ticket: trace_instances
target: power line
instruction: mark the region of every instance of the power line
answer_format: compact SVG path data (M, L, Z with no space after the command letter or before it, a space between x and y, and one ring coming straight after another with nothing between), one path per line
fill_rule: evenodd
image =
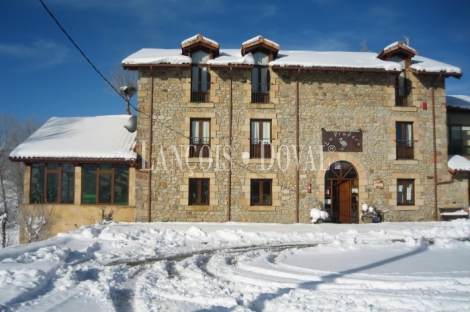
M189 138L169 126L150 116L144 112L140 111L117 90L109 81L98 69L82 50L75 42L73 39L63 27L57 19L53 14L47 7L42 0L39 0L41 4L62 31L81 54L92 67L105 82L122 98L128 103L137 111L150 118L154 121L160 124L170 130L178 134L179 135L189 139Z
M127 102L126 98L109 82L106 78L97 68L85 54L75 42L68 33L62 26L52 13L47 7L42 0L39 0L41 4L62 31L81 54L92 67L101 77L115 92Z
M118 91L109 81L99 70L76 43L73 39L63 27L53 14L47 7L42 0L39 1L50 16L75 47L86 60L104 81L122 98L131 106L137 111L163 126L177 134L188 139L192 139L174 129L170 126L163 123L142 111L139 110ZM236 162L231 158L231 163L240 164ZM245 167L248 171L252 171L252 169Z

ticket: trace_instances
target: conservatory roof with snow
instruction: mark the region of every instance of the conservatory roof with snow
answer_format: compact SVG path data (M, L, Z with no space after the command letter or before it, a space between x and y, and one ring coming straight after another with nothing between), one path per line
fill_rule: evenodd
M470 172L470 160L462 156L458 155L449 155L448 160L448 166L451 172Z
M453 108L456 109L470 110L470 96L468 95L447 95L446 98L446 103L447 107Z
M118 162L133 163L137 160L137 155L134 151L136 132L131 132L127 129L132 122L133 117L128 115L111 115L109 116L83 117L52 117L41 127L26 140L10 153L10 159L13 161L29 162L34 161L95 161Z
M447 76L461 77L462 73L460 68L434 60L416 55L418 52L400 42L393 43L379 53L367 52L350 52L328 51L330 52L280 50L280 45L273 41L258 36L243 42L240 49L219 49L219 45L216 41L204 37L199 34L183 41L180 49L157 49L145 48L138 51L129 56L122 61L122 67L129 69L136 69L143 66L165 66L190 65L192 60L189 51L199 46L212 52L213 57L205 63L210 66L254 66L254 58L251 52L261 49L271 52L274 57L269 61L268 65L274 68L299 68L329 70L360 71L374 71L397 72L402 71L402 66L397 62L391 61L386 57L405 50L411 58L410 68L417 73L437 73Z

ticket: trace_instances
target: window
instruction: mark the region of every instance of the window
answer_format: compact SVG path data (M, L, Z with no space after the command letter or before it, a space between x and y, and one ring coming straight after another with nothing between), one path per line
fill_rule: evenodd
M395 84L395 106L409 106L408 101L408 97L412 89L411 86L411 80L408 79L406 70L404 70L396 77ZM397 54L392 56L390 60L399 63L404 69L408 67L408 63L407 56L402 54Z
M258 66L252 69L252 92L251 103L269 103L269 71L267 67L258 67Z
M105 204L128 205L129 167L128 165L95 164L84 164L82 167L82 204Z
M470 126L454 125L450 125L448 128L448 137L449 135L448 141L449 149L448 154L466 155L470 155Z
M255 62L255 66L252 70L252 75L251 79L252 83L252 90L251 103L269 103L269 90L270 82L269 69L267 65L269 61L269 56L261 52L257 52L252 54Z
M408 96L410 92L411 88L411 82L410 80L406 78L405 72L402 72L401 74L396 77L395 89L396 101L395 105L398 106L409 106L408 103Z
M191 119L190 142L189 157L199 157L210 158L210 119Z
M74 203L74 165L66 163L33 163L31 169L30 201L30 203L36 203L34 204L47 203Z
M250 158L271 158L271 120L252 120L250 127Z
M261 205L272 205L272 199L271 201L272 195L271 191L272 189L272 180L268 179L251 179L251 192L250 196L251 200L250 203L252 206Z
M396 122L396 159L414 159L413 136L413 123L407 122Z
M209 179L205 178L190 178L189 181L189 198L188 205L209 205Z
M415 204L414 195L414 180L410 179L398 179L397 182L397 205L413 205Z
M197 51L191 55L192 59L191 74L191 102L208 102L209 100L210 78L210 74L207 67L198 65L205 63L209 58L209 54L205 52L201 51Z

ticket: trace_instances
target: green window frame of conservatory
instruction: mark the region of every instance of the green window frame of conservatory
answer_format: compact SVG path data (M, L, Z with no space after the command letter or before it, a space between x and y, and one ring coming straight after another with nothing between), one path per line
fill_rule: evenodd
M31 166L30 193L30 203L35 204L45 204L49 203L60 204L72 204L74 201L74 190L75 168L74 164L68 163L33 163Z
M129 165L95 164L82 164L82 189L81 200L82 204L98 204L121 205L128 205L129 201Z

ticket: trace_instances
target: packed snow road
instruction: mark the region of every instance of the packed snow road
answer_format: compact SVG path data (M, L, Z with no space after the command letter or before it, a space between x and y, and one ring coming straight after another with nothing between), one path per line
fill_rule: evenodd
M441 310L452 311L470 310L469 296L470 292L470 222L465 219L452 222L412 223L389 223L365 225L314 225L176 223L126 224L97 225L61 235L43 242L0 250L0 311L278 311L437 311Z

